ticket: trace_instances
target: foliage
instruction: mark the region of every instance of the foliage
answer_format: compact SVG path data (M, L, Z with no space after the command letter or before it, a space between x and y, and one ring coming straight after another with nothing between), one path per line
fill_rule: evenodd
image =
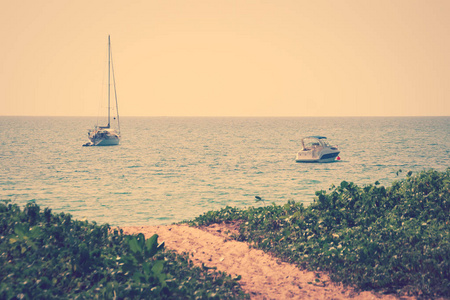
M54 214L47 208L42 212L37 204L30 203L22 210L16 205L0 203L0 299L160 299L210 299L249 298L240 289L237 280L223 273L195 267L186 255L178 255L171 251L165 250L163 242L159 245L156 234L147 239L141 234L134 236L123 235L122 230L112 229L107 224L99 226L95 223L73 220L70 214Z
M255 247L268 251L286 260L314 270L321 270L329 272L333 280L355 285L362 290L381 290L387 292L407 293L420 297L450 297L450 167L444 172L430 170L421 172L413 176L410 171L404 180L396 181L388 189L378 184L359 187L353 183L344 181L338 186L332 186L329 192L317 191L314 203L307 207L302 204L291 201L282 206L274 205L244 210L228 207L216 212L209 212L193 220L190 224L199 225L220 222L241 221L240 234L237 239L252 243Z

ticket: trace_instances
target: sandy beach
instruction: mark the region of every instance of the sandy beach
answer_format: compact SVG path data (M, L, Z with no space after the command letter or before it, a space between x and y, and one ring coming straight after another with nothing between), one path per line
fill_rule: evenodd
M158 242L165 242L165 247L181 253L186 252L190 253L192 261L199 266L203 264L208 267L214 267L232 276L241 275L240 283L245 292L250 294L252 299L381 299L415 299L411 297L403 297L399 298L392 295L386 295L370 292L357 292L353 289L331 282L327 275L300 269L294 265L283 262L267 253L253 248L246 243L233 240L230 236L237 232L236 225L230 224L215 224L206 227L196 228L185 225L145 226L135 226L121 227L125 234L134 234L143 233L147 239L154 234L159 234Z

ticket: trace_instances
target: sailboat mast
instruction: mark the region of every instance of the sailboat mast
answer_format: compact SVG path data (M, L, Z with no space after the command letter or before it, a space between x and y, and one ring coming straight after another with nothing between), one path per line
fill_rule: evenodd
M110 62L111 58L110 41L110 35L108 35L108 128L110 128Z

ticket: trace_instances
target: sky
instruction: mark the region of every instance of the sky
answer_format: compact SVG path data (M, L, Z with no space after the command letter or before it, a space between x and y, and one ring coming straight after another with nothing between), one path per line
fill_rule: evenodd
M107 99L107 41L110 34L120 116L450 116L450 0L421 1L413 0L331 0L327 1L295 0L238 1L228 0L157 0L76 0L20 0L0 2L0 116L96 116L105 112Z

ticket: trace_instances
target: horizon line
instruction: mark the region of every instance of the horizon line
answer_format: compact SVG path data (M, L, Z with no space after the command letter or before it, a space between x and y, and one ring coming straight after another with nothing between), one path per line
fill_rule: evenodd
M119 117L141 117L170 118L191 118L189 117L196 118L342 118L348 118L353 117L362 118L366 117L370 118L379 117L393 117L397 118L404 117L450 117L450 115L361 115L348 115L344 116L330 115L304 116L282 115L284 116L258 115L255 116L251 115L192 115L125 115ZM86 115L1 115L0 113L0 117L82 117L86 117L98 118L102 116Z

